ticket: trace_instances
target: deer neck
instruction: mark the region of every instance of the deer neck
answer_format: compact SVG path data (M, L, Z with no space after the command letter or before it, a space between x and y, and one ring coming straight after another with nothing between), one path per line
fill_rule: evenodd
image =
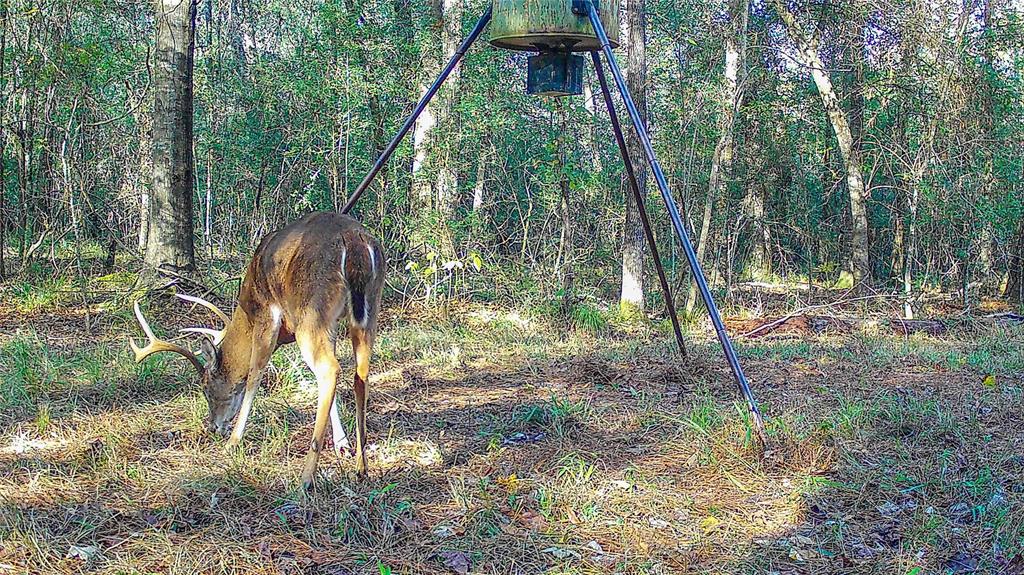
M233 312L230 323L226 326L224 337L220 349L220 365L231 382L240 382L248 376L250 365L252 342L252 326L248 317L239 305Z

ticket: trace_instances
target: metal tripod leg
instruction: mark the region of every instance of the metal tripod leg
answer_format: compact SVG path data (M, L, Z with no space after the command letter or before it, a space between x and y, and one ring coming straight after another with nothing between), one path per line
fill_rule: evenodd
M626 85L594 2L590 0L585 0L586 9L592 26L598 37L608 65L644 150L645 155L671 219L673 227L687 257L694 279L697 284L724 353L736 380L745 398L754 421L754 430L763 447L766 441L763 419L716 306L691 242L686 232L678 209L669 189L666 179L655 154L649 137Z
M622 132L621 127L601 64L598 52L591 52L593 63L608 112L618 148L622 157L630 189L635 200L643 228L655 265L678 346L681 353L684 357L688 356L681 330L668 280L661 261L648 215L629 152Z
M419 116L473 43L477 40L491 18L493 7L489 6L481 16L471 32L464 40L450 59L435 81L421 98L411 114L383 151L380 156L357 187L341 211L341 213L348 213L368 187L412 127Z

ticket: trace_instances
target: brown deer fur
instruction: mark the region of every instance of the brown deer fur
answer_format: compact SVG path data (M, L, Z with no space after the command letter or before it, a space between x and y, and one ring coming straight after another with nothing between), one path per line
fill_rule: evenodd
M297 341L303 358L318 380L318 400L312 440L302 474L303 486L310 487L323 446L328 416L334 429L334 444L338 453L349 447L334 401L337 374L341 370L334 352L340 324L345 326L355 357L354 383L357 472L366 474L365 441L366 384L384 280L385 260L379 242L360 224L349 216L319 211L306 216L263 238L248 266L235 309L223 331L199 330L213 338L203 340L199 351L205 365L202 371L203 385L210 411L207 424L211 430L223 434L235 419L228 446L236 446L241 439L261 375L273 352L281 345ZM155 338L135 304L137 315L152 343L141 349L132 344L139 362L157 351L173 351L190 357L194 365L201 365L189 351ZM213 309L207 301L184 297Z

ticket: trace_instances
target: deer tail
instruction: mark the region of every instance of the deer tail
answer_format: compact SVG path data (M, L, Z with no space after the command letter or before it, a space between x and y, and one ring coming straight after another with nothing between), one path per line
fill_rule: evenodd
M375 242L360 238L364 241L352 242L346 245L343 257L343 268L346 281L349 287L350 305L352 320L361 326L366 327L370 310L368 310L370 303L367 299L367 291L371 284L383 272L384 260Z

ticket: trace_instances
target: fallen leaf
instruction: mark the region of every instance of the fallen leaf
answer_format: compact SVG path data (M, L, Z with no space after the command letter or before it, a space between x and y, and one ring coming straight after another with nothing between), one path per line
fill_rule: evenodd
M306 525L312 521L312 510L308 509L304 510L301 506L293 502L285 502L272 511L283 523L293 526L301 527Z
M591 551L590 560L596 564L606 568L611 568L617 563L616 559L612 556L606 553L601 545L596 540L592 540L584 546Z
M83 546L71 545L68 550L65 557L71 559L80 559L87 562L98 556L100 552L99 548L92 546Z
M983 380L983 385L987 387L996 387L996 378L994 374L988 374Z
M518 517L519 522L530 529L539 531L544 530L547 526L547 520L540 514L531 510L525 510Z
M956 574L963 574L976 572L979 563L978 559L963 552L959 552L946 562L945 567L947 573Z
M456 534L454 530L449 526L441 525L436 527L432 531L433 535L442 538L450 537Z
M949 514L954 523L961 524L961 525L971 523L973 519L973 515L971 507L966 503L962 502L958 502L949 507Z
M496 483L501 486L505 488L509 493L514 493L518 490L519 484L519 480L515 474L511 474L506 477L500 477L496 479Z
M804 549L790 548L789 553L789 558L795 561L799 562L803 562L816 555L814 551L808 549Z
M709 515L701 521L700 525L704 533L708 533L714 530L721 522L720 520L713 516Z
M459 551L444 551L439 554L445 566L458 574L463 575L469 572L471 562L466 553Z
M424 527L423 522L413 517L399 516L398 522L405 531L412 532L421 531Z
M502 446L513 446L536 443L542 440L547 436L545 432L528 433L518 432L510 436L502 439Z
M794 535L790 537L791 543L807 546L812 546L816 543L810 538L803 535Z
M575 525L580 523L580 519L572 507L567 507L565 510L567 518L570 523Z
M663 529L669 527L670 525L668 522L658 518L650 517L647 522L653 527L657 529Z

